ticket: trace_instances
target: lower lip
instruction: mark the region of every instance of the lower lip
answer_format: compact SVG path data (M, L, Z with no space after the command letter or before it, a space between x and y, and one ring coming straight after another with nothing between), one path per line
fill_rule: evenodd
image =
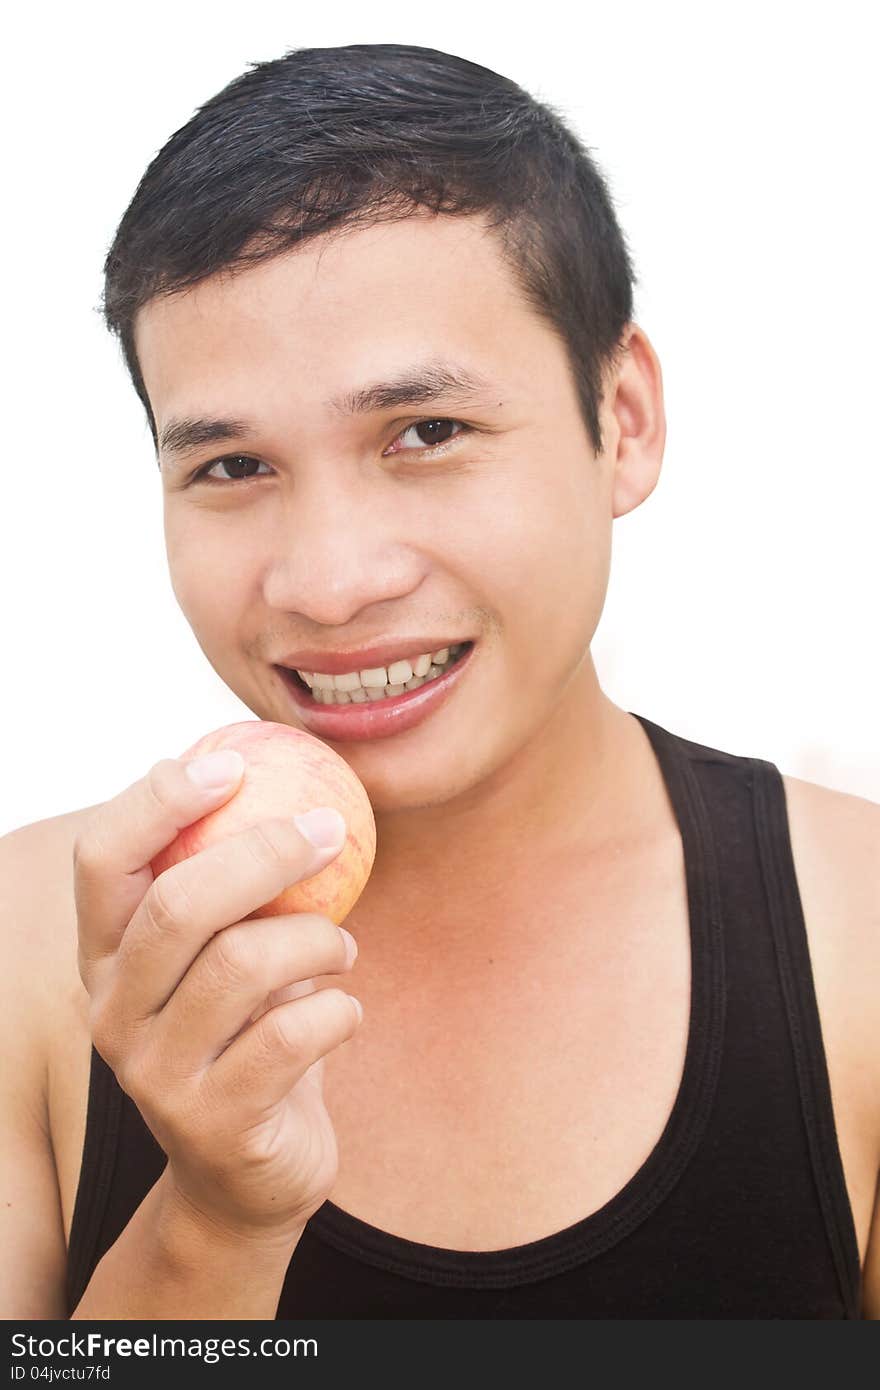
M342 705L321 705L297 685L296 678L281 668L277 668L287 690L291 693L302 723L314 735L336 741L370 740L388 737L415 727L444 703L461 677L475 649L473 645L443 674L416 690L380 700Z

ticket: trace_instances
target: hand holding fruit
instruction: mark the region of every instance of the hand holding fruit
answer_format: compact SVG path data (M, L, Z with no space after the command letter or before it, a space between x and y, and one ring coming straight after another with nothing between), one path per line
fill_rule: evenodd
M365 791L344 761L309 734L257 722L208 735L213 751L237 746L245 764L225 785L199 785L189 774L198 770L194 761L163 759L142 779L95 810L77 837L74 852L74 882L78 921L80 974L90 995L92 1040L134 1102L170 1160L163 1178L168 1198L211 1225L235 1234L291 1243L334 1185L338 1163L335 1136L318 1083L322 1057L354 1034L360 1007L341 987L322 988L276 1004L251 1021L263 1001L315 976L346 972L354 958L338 925L363 889L375 852L375 826ZM297 829L293 816L321 805L347 808L348 835L341 844L318 850ZM303 779L301 759L288 751L306 740L317 760ZM187 844L183 833L201 826L204 839ZM152 869L170 851L173 859L154 876ZM338 782L317 770L330 765ZM270 743L282 753L273 762Z

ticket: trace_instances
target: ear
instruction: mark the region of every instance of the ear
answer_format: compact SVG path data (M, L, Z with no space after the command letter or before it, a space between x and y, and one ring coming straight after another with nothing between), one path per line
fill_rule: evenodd
M615 518L634 509L649 496L658 481L666 439L666 425L661 370L658 358L645 333L634 323L627 328L623 357L607 391L608 434L613 470L612 495L612 513Z

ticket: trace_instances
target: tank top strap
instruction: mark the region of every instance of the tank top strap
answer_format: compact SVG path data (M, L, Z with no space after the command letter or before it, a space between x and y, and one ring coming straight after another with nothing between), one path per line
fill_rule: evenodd
M80 1174L70 1232L67 1267L67 1310L69 1317L81 1299L97 1262L96 1251L115 1172L123 1094L113 1073L93 1046L91 1052L86 1127Z
M806 926L793 856L784 780L777 766L768 760L729 753L676 736L639 716L662 763L688 762L702 790L701 798L720 857L725 920L728 1004L733 1008L734 1031L728 1035L727 1048L739 1050L741 1075L735 1082L736 1089L747 1084L747 1038L751 1021L770 1055L761 1060L769 1091L787 1096L793 1087L799 1111L800 1136L846 1317L860 1318L861 1278L858 1243L838 1140ZM771 1016L774 994L770 984L771 974L776 980L775 994L785 1019L786 1055L775 1056L768 1040L777 1038ZM794 1153L796 1131L778 1117Z
M121 1089L113 1071L92 1046L85 1140L69 1241L67 1276L68 1316L76 1308L99 1261L120 1235L166 1166L167 1159L130 1097Z

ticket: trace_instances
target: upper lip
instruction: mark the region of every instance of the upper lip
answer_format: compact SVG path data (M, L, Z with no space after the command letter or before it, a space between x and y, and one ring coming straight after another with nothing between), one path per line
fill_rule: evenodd
M281 657L276 664L289 669L333 675L383 667L410 656L438 651L471 640L458 637L441 639L416 636L377 644L363 649L331 652L321 652L313 650L299 650Z

